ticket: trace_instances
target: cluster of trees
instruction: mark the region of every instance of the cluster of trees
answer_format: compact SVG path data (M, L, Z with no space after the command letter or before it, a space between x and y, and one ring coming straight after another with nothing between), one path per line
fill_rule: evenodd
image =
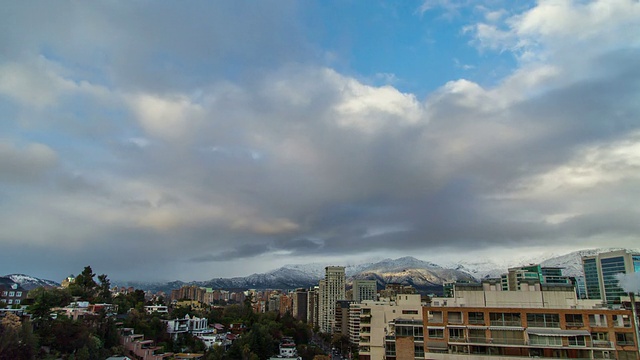
M110 289L111 285L107 275L95 275L88 265L68 288L36 289L29 293L31 304L28 308L32 320L8 313L0 322L0 360L62 359L69 360L101 360L113 355L124 355L124 348L119 345L118 326L133 328L136 334L143 334L147 340L152 340L166 352L180 352L205 353L206 360L260 360L267 359L278 352L279 343L283 337L293 338L298 346L299 355L305 360L311 360L322 353L320 348L309 344L311 329L306 323L297 320L288 313L282 316L274 312L259 314L253 312L250 297L244 303L202 310L197 310L190 307L179 307L172 309L170 314L148 314L143 310L146 304L143 290L136 290L131 293L112 296ZM163 319L183 318L186 314L207 318L210 324L220 323L227 328L233 323L245 324L246 331L227 349L220 348L206 349L202 341L187 333L172 339L168 334ZM119 321L117 325L114 315L103 311L95 316L74 320L62 316L52 317L52 309L69 305L73 301L87 301L91 303L108 303L118 305Z
M39 288L31 291L28 296L31 303L27 310L31 315L31 319L19 317L13 314L7 314L0 323L0 360L9 359L46 359L101 360L111 355L122 351L118 346L118 335L114 319L105 313L101 313L94 317L76 321L63 316L57 317L52 316L52 308L68 306L73 300L107 303L111 303L110 282L105 274L98 276L98 284L94 279L95 275L89 265L76 278L76 282L65 289L52 288L54 289Z

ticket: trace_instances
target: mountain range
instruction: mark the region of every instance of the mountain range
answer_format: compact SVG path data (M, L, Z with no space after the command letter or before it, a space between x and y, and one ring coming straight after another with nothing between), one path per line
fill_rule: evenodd
M564 268L564 274L570 276L582 276L581 257L619 249L620 248L604 248L577 251L562 255L545 258L513 259L500 263L489 261L462 262L452 263L445 262L441 265L411 257L404 257L396 259L386 259L378 262L344 266L348 285L357 279L365 279L376 280L380 289L389 283L398 283L414 286L418 291L426 293L433 292L438 293L443 283L454 281L472 281L490 277L495 277L506 272L509 267L538 263L543 266ZM210 280L185 282L181 281L161 282L111 281L115 285L168 293L173 289L186 285L191 285L219 289L284 289L307 288L317 285L319 280L323 278L325 264L312 263L308 264L285 265L270 272L250 275L245 277L223 278L215 278ZM28 289L40 286L57 286L58 284L49 280L43 280L20 274L13 274L6 277Z
M13 283L20 285L23 289L27 290L31 290L40 287L47 287L47 288L60 286L60 284L54 281L42 279L23 274L11 274L1 277L0 278L0 284L10 287Z

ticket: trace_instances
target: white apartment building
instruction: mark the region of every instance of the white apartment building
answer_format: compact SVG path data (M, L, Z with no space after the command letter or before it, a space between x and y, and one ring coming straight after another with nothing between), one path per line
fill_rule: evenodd
M325 269L325 279L320 281L319 286L319 291L318 324L321 332L332 333L335 325L335 311L336 301L346 299L346 291L345 284L346 280L345 271L345 267L339 266L327 266Z
M395 328L397 322L410 322L422 330L422 306L421 299L419 294L399 294L395 298L387 299L381 299L377 301L369 300L363 301L360 305L359 357L361 360L372 359L383 359L386 357L385 352L385 344L386 340L395 337ZM420 339L416 339L414 346L424 349Z

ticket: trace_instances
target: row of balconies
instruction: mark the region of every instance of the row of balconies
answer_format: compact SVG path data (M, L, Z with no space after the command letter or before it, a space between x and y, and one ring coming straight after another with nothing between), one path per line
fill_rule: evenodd
M471 337L467 338L463 337L449 337L449 343L456 343L479 344L515 345L523 345L534 346L538 345L548 347L588 347L610 349L614 348L613 342L601 340L593 340L590 347L588 342L581 344L574 344L566 343L568 344L558 343L559 344L536 342L528 341L524 339L504 339L480 337ZM617 346L633 346L634 342L624 341L618 341Z
M547 321L543 322L539 321L528 321L526 326L535 327L560 328L560 321ZM490 320L490 326L522 326L522 320ZM447 324L457 325L464 324L462 313L456 312L448 313ZM629 318L621 316L618 318L614 318L613 325L614 327L623 328L631 328L631 322ZM442 312L430 312L429 317L429 323L434 324L443 324L444 320ZM607 323L606 318L602 317L593 318L588 320L591 327L607 327ZM565 324L567 328L580 328L585 327L585 321L566 321ZM476 318L468 317L467 324L480 325L485 325L487 321L483 318Z

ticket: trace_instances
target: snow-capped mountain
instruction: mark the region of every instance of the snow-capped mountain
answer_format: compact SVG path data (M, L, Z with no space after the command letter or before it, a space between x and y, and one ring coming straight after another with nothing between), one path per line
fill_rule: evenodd
M27 290L31 290L40 287L56 287L60 286L60 284L51 280L41 279L27 275L23 274L12 274L4 276L4 277L9 279L14 282L18 284L23 288Z
M540 262L541 266L554 267L564 267L563 274L569 276L584 276L582 265L582 256L593 256L601 253L620 250L626 250L622 248L600 248L596 249L581 250L558 256Z
M311 263L309 264L288 264L283 266L282 268L290 269L299 271L313 276L319 279L323 278L325 273L325 267L329 264L315 263ZM347 277L352 276L361 272L368 267L369 267L375 263L364 263L360 264L353 264L345 265L345 273Z
M355 279L367 279L376 280L380 288L389 283L398 283L415 286L421 292L433 292L440 288L444 282L457 281L471 281L478 280L488 277L498 277L512 267L538 263L544 266L564 268L564 274L570 276L582 276L582 257L619 249L604 248L600 249L581 250L558 256L551 254L509 259L500 262L488 260L482 261L466 261L454 262L450 261L441 265L432 262L420 260L412 257L405 257L397 259L387 259L374 263L368 263L345 266L348 285ZM324 269L327 264L313 263L309 264L287 265L263 274L254 274L246 277L224 278L213 279L206 281L185 283L180 281L168 283L127 283L128 286L155 291L161 290L166 292L188 284L223 289L283 289L306 288L317 285L319 280L324 277Z

